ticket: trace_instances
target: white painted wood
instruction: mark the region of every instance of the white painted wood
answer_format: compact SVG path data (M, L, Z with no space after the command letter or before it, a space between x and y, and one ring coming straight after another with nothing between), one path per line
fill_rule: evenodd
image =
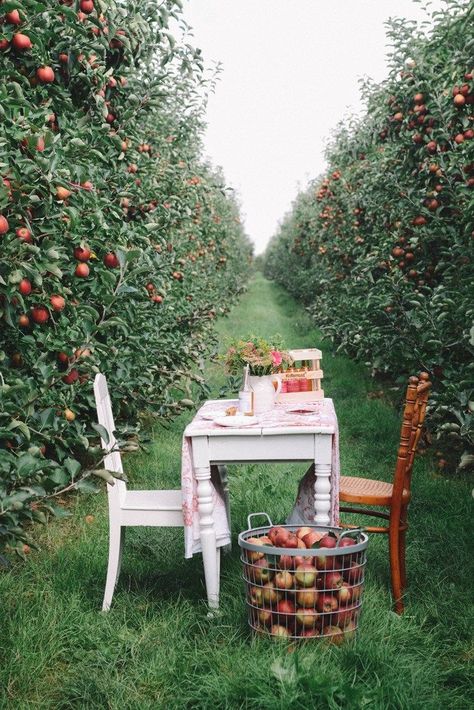
M195 475L197 482L198 509L200 529L200 538L202 550L205 578L208 602L210 608L218 608L219 604L219 584L217 558L216 536L213 515L213 490L210 479L211 473L210 465L207 466L195 467Z
M183 527L184 523L182 511L182 496L180 490L141 490L129 491L124 481L116 479L114 485L107 484L109 515L109 552L107 576L102 610L107 611L110 607L120 571L121 557L125 530L127 526ZM106 378L99 372L94 379L94 391L98 420L108 433L109 443L101 439L102 447L107 453L103 463L106 469L113 472L123 472L121 457L114 434L115 427Z
M216 539L213 516L212 493L210 482L211 466L215 464L257 462L275 462L308 460L315 464L315 519L318 524L328 525L330 521L330 513L332 438L335 432L333 426L305 427L271 427L248 430L242 429L228 429L223 431L215 429L200 430L194 434L191 429L185 433L192 438L193 463L197 480L200 532L208 602L210 607L216 609L219 604L219 550L216 546ZM226 477L224 487L228 486Z

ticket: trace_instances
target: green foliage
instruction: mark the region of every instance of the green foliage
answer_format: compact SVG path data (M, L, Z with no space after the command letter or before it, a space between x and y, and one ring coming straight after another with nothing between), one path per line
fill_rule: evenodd
M0 220L0 371L0 543L23 551L24 522L43 519L52 508L47 497L77 482L83 489L93 487L89 479L80 481L85 468L94 468L100 456L94 422L92 379L99 369L107 375L118 419L131 435L143 410L169 419L188 405L193 372L213 345L212 323L244 285L251 253L240 224L237 207L225 190L223 179L200 159L202 116L209 81L198 50L174 40L167 22L180 20L181 2L169 0L158 5L150 0L139 3L95 0L93 12L85 15L72 0L46 6L33 0L3 2L0 30ZM31 38L31 49L18 48L18 34ZM6 13L19 10L20 25L9 23ZM53 78L36 71L45 65L55 73Z
M364 117L340 124L327 153L329 167L326 175L312 182L304 193L300 194L267 252L265 272L305 302L316 322L342 351L365 362L375 374L387 374L400 382L409 373L428 369L434 384L428 420L440 454L440 467L457 464L466 469L473 462L474 430L473 294L474 290L474 82L473 78L474 6L467 2L451 2L447 13L435 13L433 30L428 38L416 27L395 19L389 23L389 42L394 48L390 59L391 75L381 86L365 85L363 90L369 109Z

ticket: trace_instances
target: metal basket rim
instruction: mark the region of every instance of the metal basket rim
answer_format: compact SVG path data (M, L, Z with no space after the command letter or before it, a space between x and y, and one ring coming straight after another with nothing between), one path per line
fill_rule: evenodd
M289 525L267 526L269 525L242 531L238 536L238 544L243 549L255 552L261 552L266 555L275 555L279 556L283 555L311 557L322 556L339 556L353 554L367 549L369 539L367 533L363 532L358 533L362 536L362 541L350 547L338 548L280 548L272 546L262 545L258 545L247 542L246 537L252 537L259 533L264 535L273 527L279 527L287 529L293 532L303 526ZM337 532L346 531L346 529L334 526L304 525L320 532Z

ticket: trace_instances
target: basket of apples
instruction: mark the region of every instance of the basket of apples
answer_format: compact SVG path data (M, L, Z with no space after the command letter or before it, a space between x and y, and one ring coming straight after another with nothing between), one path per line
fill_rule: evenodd
M241 533L238 538L243 566L249 624L255 632L292 640L313 637L325 638L335 644L354 637L358 624L361 607L368 536L361 530L343 530L339 528L316 526L297 527L293 525L274 526L266 513L256 513L248 516L249 529ZM252 517L264 514L269 524L258 528L251 528Z

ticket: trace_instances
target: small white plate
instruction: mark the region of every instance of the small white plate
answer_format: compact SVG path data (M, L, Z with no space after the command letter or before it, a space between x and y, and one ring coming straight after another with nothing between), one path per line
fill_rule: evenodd
M199 416L203 419L207 420L211 420L213 421L217 418L225 416L224 410L220 409L215 409L213 410L209 410L201 412L199 412Z
M234 428L254 425L258 423L257 417L253 416L238 415L230 416L224 416L220 416L215 418L213 423L226 427L234 427Z

